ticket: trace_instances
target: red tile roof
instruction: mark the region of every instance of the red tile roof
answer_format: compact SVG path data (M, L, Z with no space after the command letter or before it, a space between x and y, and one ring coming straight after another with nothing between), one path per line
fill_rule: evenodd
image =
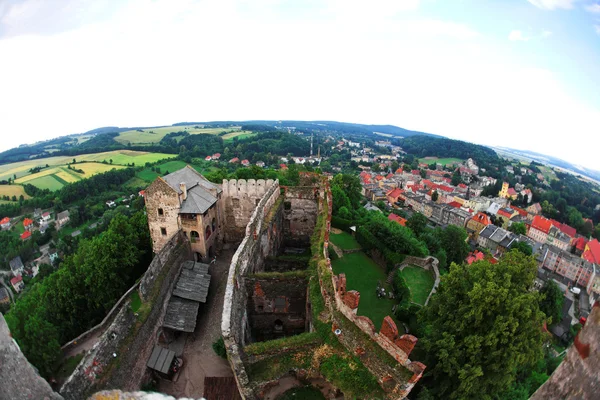
M491 224L491 222L489 216L481 212L479 212L473 216L472 219L482 224L486 225L486 226Z
M576 233L576 229L566 224L560 224L558 227L561 231L567 235L572 238L575 237Z
M280 164L280 168L283 170L287 170L288 169L287 165L283 164Z
M9 217L5 217L0 221L0 225L4 225L10 223L10 219Z
M386 179L391 179L394 175L391 173L389 173L386 177Z
M449 205L456 208L461 208L462 206L459 202L455 201L451 202L447 204Z
M433 185L434 189L438 189L445 192L450 193L451 193L455 190L453 188L445 185Z
M513 188L509 188L507 192L508 194L508 195L512 196L516 196L517 194L516 190Z
M511 205L509 207L514 210L518 212L520 216L526 217L528 214L528 212L518 207Z
M212 156L207 156L206 155L205 160L208 161L212 160Z
M239 162L239 158L237 157L235 157L229 160L230 163L235 163Z
M579 238L574 239L573 244L578 250L583 251L584 251L588 241L587 239L583 237L579 237Z
M211 157L215 159L216 159L220 158L221 154L220 153L216 153Z
M25 218L23 221L23 226L25 227L29 226L33 224L33 220L28 218Z
M246 165L250 164L249 160L245 159L240 162L244 165Z
M587 243L585 252L583 253L582 258L583 258L590 262L595 263L600 263L600 244L597 239L593 239Z
M25 240L31 237L31 232L29 231L25 231L24 233L20 235L20 238L23 240Z
M144 195L145 197L145 190L140 190L138 193L139 195L143 197Z
M427 179L423 179L425 180L422 180L421 184L425 186L426 187L433 187L434 185L432 181Z
M395 172L397 174L401 174L403 173L403 169L402 168L398 168Z
M457 186L464 189L467 188L467 185L463 183L461 183Z
M509 219L513 216L513 212L509 212L509 211L505 209L501 209L497 212L497 216L498 215L505 217Z
M392 213L393 214L389 214L388 219L388 220L396 222L403 226L407 226L406 225L407 220L397 215Z
M22 281L23 280L22 276L19 275L11 279L10 283L14 286L16 284Z
M418 175L416 176L420 175L420 170L416 169L418 170L413 170L412 169L411 174L416 175Z
M387 193L387 196L389 196L393 198L396 198L404 191L398 188L396 188L391 190Z
M384 179L384 177L380 175L377 175L375 179L378 181L380 181Z
M548 234L552 225L551 221L541 216L537 215L538 216L535 216L532 222L531 227Z
M50 216L50 212L44 212L42 215L42 217Z

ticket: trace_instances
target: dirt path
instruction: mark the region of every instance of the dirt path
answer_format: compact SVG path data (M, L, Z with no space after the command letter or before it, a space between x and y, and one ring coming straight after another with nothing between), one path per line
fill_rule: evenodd
M92 348L96 344L103 333L104 333L105 329L103 329L80 341L73 347L66 352L63 353L63 360L67 359L83 352L86 352Z
M221 321L225 291L230 263L234 250L224 250L219 257L216 264L210 266L211 283L207 303L201 306L195 332L187 337L183 354L184 364L176 383L163 380L159 381L159 391L177 398L183 397L200 398L204 395L204 377L225 377L234 376L227 361L216 355L212 348L212 344L221 336Z

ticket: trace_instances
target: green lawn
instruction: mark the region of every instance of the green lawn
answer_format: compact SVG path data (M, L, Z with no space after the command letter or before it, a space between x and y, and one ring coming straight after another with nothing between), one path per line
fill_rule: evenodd
M250 137L256 135L256 134L251 132L245 131L241 131L237 132L233 132L222 136L224 142L232 142L234 137L237 137L238 139L242 139Z
M348 250L357 249L361 248L360 244L358 243L352 235L346 232L342 232L338 234L332 232L330 235L330 239L332 243L343 250Z
M401 272L411 292L411 300L423 306L434 284L434 278L431 272L419 267L413 266L406 266Z
M380 267L363 252L355 252L357 253L346 254L340 259L332 261L333 270L335 274L345 273L347 282L347 290L356 290L360 292L360 300L358 310L358 316L363 315L369 317L373 322L378 332L381 327L384 317L388 315L392 317L396 323L400 334L404 332L403 326L397 321L392 312L392 307L398 303L395 299L378 298L376 294L376 289L378 281L382 282L387 291L391 290L391 285L387 285L385 281L387 277L383 269Z
M183 168L188 164L184 161L176 160L173 161L169 161L161 164L157 166L160 170L162 175L166 174L167 170L170 173L174 172Z

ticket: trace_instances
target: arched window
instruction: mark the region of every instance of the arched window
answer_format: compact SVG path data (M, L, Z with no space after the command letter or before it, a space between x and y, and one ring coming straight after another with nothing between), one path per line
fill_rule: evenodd
M212 221L211 226L212 224L212 231L215 232L216 230L216 218L213 218Z
M211 226L207 225L205 231L205 239L208 239L211 235L212 232L210 227Z
M191 231L190 234L191 241L192 243L196 242L196 241L199 237L199 233L196 231Z

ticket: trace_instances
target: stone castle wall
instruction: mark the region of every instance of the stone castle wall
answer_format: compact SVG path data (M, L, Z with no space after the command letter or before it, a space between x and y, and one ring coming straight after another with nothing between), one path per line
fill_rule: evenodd
M284 203L284 215L285 237L286 245L291 246L304 247L310 245L310 238L314 230L318 213L318 206L319 188L316 186L295 186L284 187L285 198Z
M244 238L246 232L246 228L254 211L258 204L267 192L271 189L274 184L279 185L278 181L258 179L260 180L250 179L246 180L240 179L238 180L223 180L222 187L222 199L224 211L223 235L226 242L235 243L241 242Z
M243 356L243 348L250 340L251 333L247 309L249 296L245 283L245 278L247 274L260 272L266 257L275 256L281 245L283 233L283 205L280 200L280 190L278 181L266 181L271 183L258 203L253 206L253 211L245 228L242 241L232 259L230 267L225 296L221 328L228 354L228 358L243 397L254 398L248 385L249 379L242 360ZM239 181L234 184L228 184L229 190L225 197L231 200L232 188L238 189ZM230 238L236 238L238 227L233 227L228 233ZM225 194L226 180L223 185ZM243 192L241 187L239 193Z
M131 391L138 390L143 382L147 372L146 363L157 340L158 333L161 328L172 287L183 262L192 258L189 243L181 234L176 234L154 258L150 266L140 281L139 292L144 303L149 303L148 311L143 311L144 304L136 314L129 307L130 301L125 301L120 308L113 322L106 330L92 349L88 351L75 370L61 388L59 393L67 400L76 400L85 398L92 393L102 389L116 388Z
M162 248L179 230L179 223L177 222L179 215L179 195L161 178L157 178L146 190L146 213L148 216L148 227L150 230L150 237L152 237L152 248L157 254ZM166 234L163 235L161 228L166 229ZM159 209L162 209L162 215L159 214Z

